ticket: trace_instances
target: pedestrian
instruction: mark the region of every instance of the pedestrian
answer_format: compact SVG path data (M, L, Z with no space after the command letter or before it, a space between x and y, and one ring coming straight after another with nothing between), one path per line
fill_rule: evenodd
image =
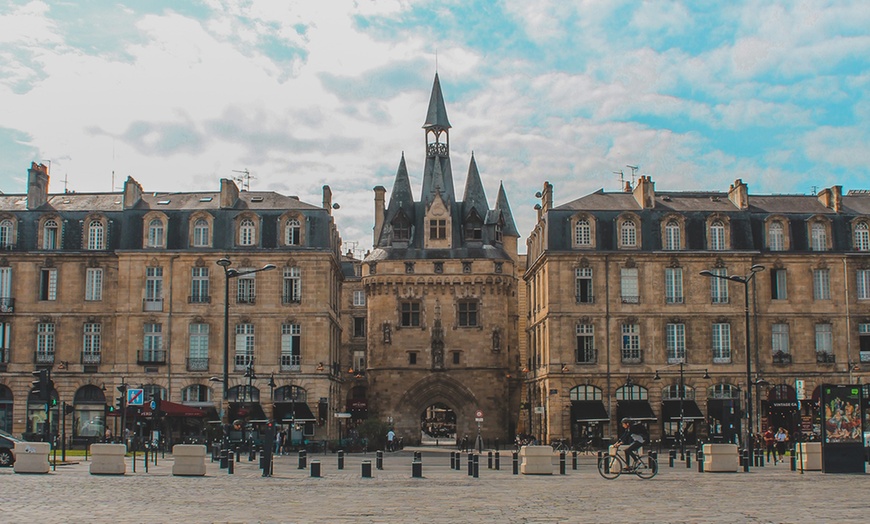
M763 435L763 439L765 446L767 458L767 461L769 464L772 454L774 459L774 463L776 463L775 435L775 434L771 427L768 427Z
M110 428L106 428L105 435L105 442L107 443L111 443L113 439L113 434Z
M788 434L786 430L781 426L775 436L776 446L776 452L778 455L780 461L784 461L785 452L786 450L786 444L788 440Z
M386 435L387 439L387 451L393 451L394 449L394 445L395 433L391 427Z

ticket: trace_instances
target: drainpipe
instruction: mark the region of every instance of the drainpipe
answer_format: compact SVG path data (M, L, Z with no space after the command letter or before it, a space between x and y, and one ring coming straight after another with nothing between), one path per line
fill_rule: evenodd
M172 375L172 361L171 359L172 335L173 297L173 287L174 281L173 277L174 261L181 256L177 254L170 257L169 278L169 303L167 323L168 325L167 333L166 356L167 378L167 400L171 401L172 383L171 379Z
M846 309L846 327L847 349L847 363L849 380L849 384L851 384L853 380L853 364L852 355L851 332L850 304L849 289L849 279L847 263L847 259L844 255L843 259L844 279L844 301Z
M610 288L609 283L609 255L605 254L604 263L605 261L605 337L606 359L606 390L608 393L608 413L613 417L613 398L610 394L611 388L611 371L610 354L611 350L610 333L610 299L609 292ZM608 426L608 437L609 437L613 424L611 422Z

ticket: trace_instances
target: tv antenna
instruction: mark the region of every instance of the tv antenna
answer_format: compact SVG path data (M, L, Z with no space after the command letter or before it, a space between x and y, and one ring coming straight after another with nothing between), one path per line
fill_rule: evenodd
M631 169L631 181L633 187L636 179L636 175L639 168L639 166L627 165L625 166Z
M240 176L233 177L233 180L240 184L242 191L250 191L250 180L257 177L250 174L249 170L247 168L243 170L231 170L235 173L239 173Z

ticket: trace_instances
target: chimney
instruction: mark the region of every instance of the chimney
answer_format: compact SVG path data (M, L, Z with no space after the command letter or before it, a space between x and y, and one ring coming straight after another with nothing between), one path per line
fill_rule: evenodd
M820 191L818 195L819 201L827 208L832 210L837 213L842 212L842 186L833 186L830 188L826 188Z
M220 209L226 209L233 208L236 204L239 198L239 190L235 183L230 179L224 179L226 178L220 180L221 185L220 190Z
M37 209L47 202L48 194L49 175L47 167L42 164L37 164L32 162L28 174L27 209L30 210Z
M542 215L546 213L552 208L553 204L553 192L554 186L545 180L542 193L542 206L541 213Z
M385 213L385 197L386 189L382 186L377 186L374 188L375 196L375 223L373 233L373 245L377 247L384 225Z
M625 193L631 193L632 191L631 182L629 181L625 181L623 191Z
M141 200L142 194L142 186L131 177L128 177L124 184L123 195L123 209L132 209Z
M648 175L641 175L638 179L637 184L632 192L634 197L641 209L652 209L655 205L655 200L654 183Z
M748 195L748 186L742 182L742 179L737 179L729 188L728 197L732 204L740 210L746 210L749 208Z
M332 194L331 189L327 184L322 187L322 207L327 210L330 215L332 214Z

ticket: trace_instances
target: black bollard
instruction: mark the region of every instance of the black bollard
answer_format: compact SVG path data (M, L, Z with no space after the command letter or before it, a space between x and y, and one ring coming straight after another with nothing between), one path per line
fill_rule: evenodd
M298 453L298 464L297 469L303 470L306 469L307 465L307 455L305 450L300 450Z
M344 451L342 450L337 451L338 465L337 469L342 470L344 469Z
M266 467L266 455L265 453L261 453L258 462L259 464L258 468L265 471Z
M452 451L450 453L450 469L455 471L456 467L456 452Z
M790 467L791 471L797 471L797 459L796 455L793 454L790 458Z
M691 457L691 453L686 453L685 456L686 467L687 469L691 469L691 461L692 461Z
M559 468L561 476L566 474L566 455L565 451L561 451L560 453L559 460Z
M220 469L226 469L228 466L228 450L223 447L220 449L219 456L220 456L219 461L220 461L219 466Z
M469 476L473 476L473 473L474 457L473 453L468 453L467 458L467 475Z
M669 467L673 468L676 458L676 450L670 450L669 453Z
M757 458L756 465L758 467L765 467L764 450L762 449L758 449L760 450L756 450L756 454Z
M488 469L493 469L493 453L492 451L488 451Z
M500 470L500 452L497 450L495 453L495 470Z
M361 474L362 478L372 478L372 465L370 460L363 460L361 463Z
M319 460L313 459L310 464L310 477L317 478L321 477L321 464Z
M518 451L517 453L516 451L512 453L512 474L514 475L518 475L519 471Z
M748 449L744 449L742 454L743 458L743 471L745 472L749 472L750 470L750 466L749 451Z
M248 456L248 460L249 462L253 462L255 460L256 456L256 448L252 445L251 444Z
M382 450L378 450L377 452L376 450L376 467L379 471L384 469L383 463L383 459L384 453Z
M704 460L705 462L704 454L702 449L699 449L697 453L697 464L698 472L701 473L704 471Z
M573 452L572 450L572 468L573 470L577 470L578 466L578 453L575 449Z
M479 455L475 453L473 460L473 478L479 478Z
M412 463L412 478L422 478L422 461L418 460L414 460Z
M241 458L241 454L240 451L237 446L237 448L235 450L235 460L236 462L240 462Z
M228 450L228 474L234 474L234 453L231 449L229 452Z

